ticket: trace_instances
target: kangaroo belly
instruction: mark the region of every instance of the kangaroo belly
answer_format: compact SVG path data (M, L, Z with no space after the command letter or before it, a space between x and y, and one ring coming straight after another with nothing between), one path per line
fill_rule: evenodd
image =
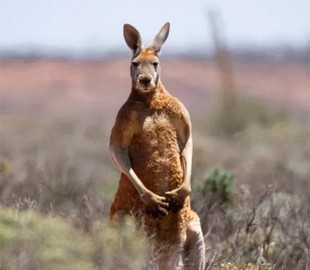
M167 191L177 188L183 181L183 169L181 164L179 147L177 133L175 129L166 116L156 114L145 118L140 132L134 137L129 149L129 153L133 169L147 188L159 195L163 195Z

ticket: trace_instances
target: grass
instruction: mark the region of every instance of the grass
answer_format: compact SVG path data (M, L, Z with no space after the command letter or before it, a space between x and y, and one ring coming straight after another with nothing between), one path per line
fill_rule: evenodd
M128 221L122 232L109 228L107 223L101 220L94 223L90 233L81 232L75 228L63 218L48 215L43 216L31 210L23 212L9 208L1 208L0 209L0 269L27 269L31 270L42 269L51 269L55 270L70 269L78 270L99 269L139 269L143 263L144 245L142 235L134 231L134 227L131 221Z
M80 269L82 270L93 269L93 265L90 260L92 251L90 238L73 228L60 218L54 217L43 217L31 211L20 213L18 211L6 208L1 208L0 211L0 269L69 269Z
M44 116L1 115L0 191L0 247L1 269L21 269L141 269L144 246L143 238L129 226L121 241L117 233L110 231L105 221L108 217L110 205L118 184L119 172L115 169L108 152L108 140L112 122L99 117L61 118ZM257 121L248 121L246 127L230 136L214 136L207 124L198 123L193 115L194 150L193 163L193 191L192 198L193 206L200 216L207 246L208 269L263 269L258 260L263 257L270 269L305 269L309 268L310 232L309 208L310 202L310 144L310 133L303 125L284 119L275 118L267 124ZM222 168L223 172L214 170L209 168ZM221 197L227 191L226 198Z

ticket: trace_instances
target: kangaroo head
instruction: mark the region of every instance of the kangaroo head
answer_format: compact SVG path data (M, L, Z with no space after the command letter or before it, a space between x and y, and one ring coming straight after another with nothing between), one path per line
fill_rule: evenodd
M167 38L169 33L170 24L166 23L160 30L154 39L151 45L143 49L141 37L137 29L132 26L128 24L124 24L124 37L127 44L133 53L130 70L132 80L133 88L134 90L146 93L155 91L158 85L160 73L159 59L159 55L161 48L163 44Z

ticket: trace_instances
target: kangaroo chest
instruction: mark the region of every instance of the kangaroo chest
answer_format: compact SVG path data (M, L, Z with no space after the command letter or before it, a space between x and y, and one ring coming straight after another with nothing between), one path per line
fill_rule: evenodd
M177 140L177 132L172 122L167 114L163 113L158 113L156 112L152 114L145 117L142 122L140 131L137 135L139 145L143 146L144 150L153 151L157 151L161 153L161 155L165 155L165 153L177 151L178 150L174 147L178 145Z
M159 194L163 192L178 187L182 181L183 173L180 161L180 152L177 132L169 116L163 113L154 113L145 117L141 123L141 127L138 133L134 137L129 148L129 152L133 168L140 177L146 186Z

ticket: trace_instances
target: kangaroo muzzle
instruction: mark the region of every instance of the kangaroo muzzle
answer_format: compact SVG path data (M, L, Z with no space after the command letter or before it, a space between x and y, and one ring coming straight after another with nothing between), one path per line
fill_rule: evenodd
M150 75L142 74L140 74L137 79L137 89L143 91L148 91L152 90L156 87L154 78Z

